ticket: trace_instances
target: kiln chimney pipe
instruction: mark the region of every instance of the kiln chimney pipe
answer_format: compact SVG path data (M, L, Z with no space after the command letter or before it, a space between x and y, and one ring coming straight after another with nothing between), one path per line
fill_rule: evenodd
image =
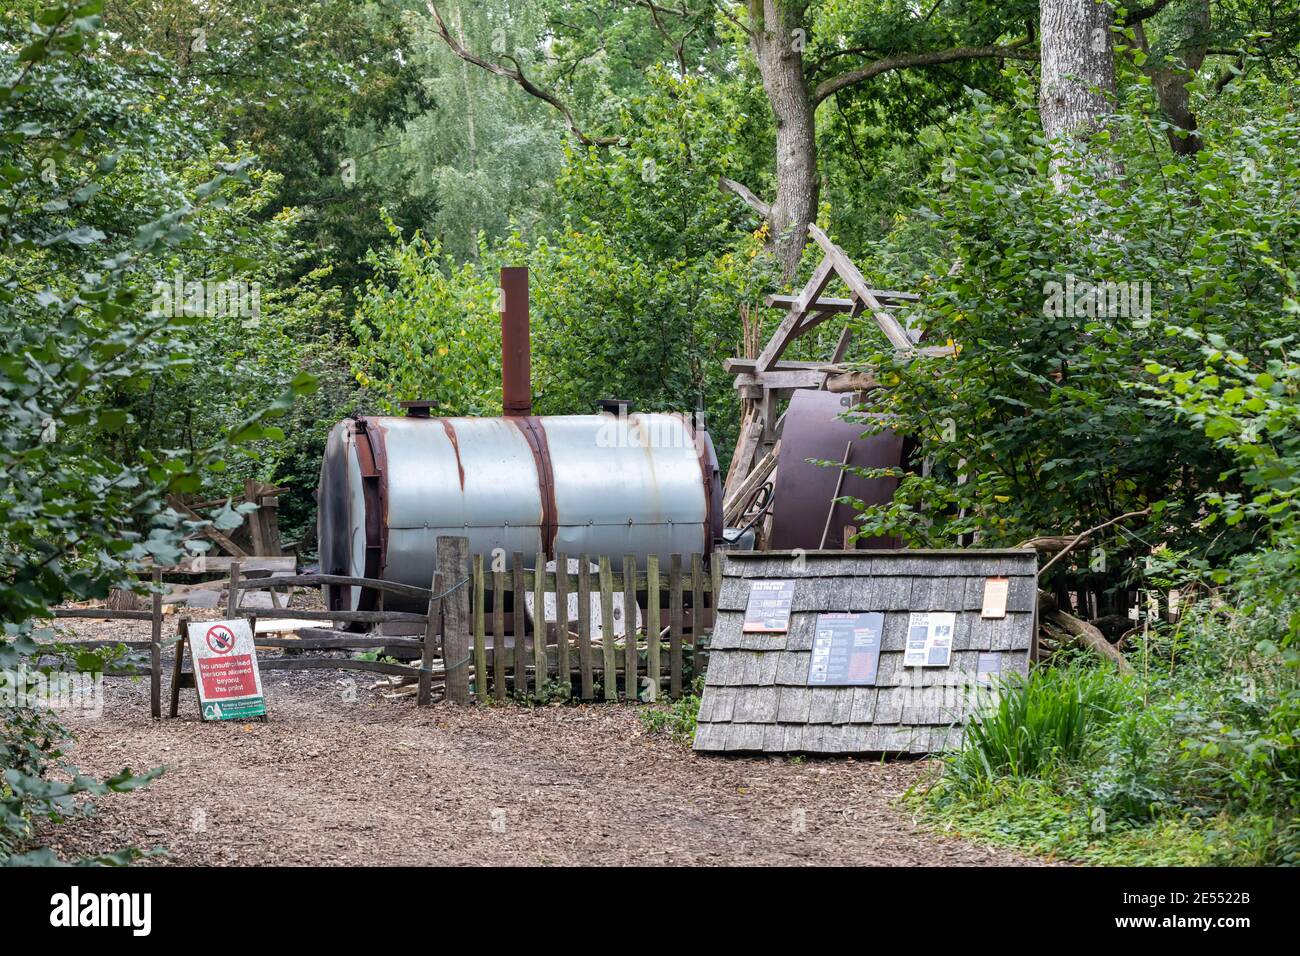
M502 295L501 328L502 334L502 389L503 411L506 416L527 416L532 414L530 371L530 345L528 271L527 267L502 267L500 274L500 284Z

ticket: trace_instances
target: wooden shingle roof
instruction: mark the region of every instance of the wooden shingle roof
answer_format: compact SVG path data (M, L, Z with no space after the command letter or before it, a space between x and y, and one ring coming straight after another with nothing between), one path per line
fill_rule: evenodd
M972 710L987 702L998 675L1026 674L1036 646L1037 555L1032 549L990 550L942 550L793 552L727 552L694 747L705 752L931 753L959 746L963 724ZM884 612L874 686L809 686L809 670L818 618L822 612ZM903 667L910 612L954 612L951 656L947 666ZM746 633L742 630L751 582L762 579L795 581L789 626L785 633ZM981 618L987 577L1009 579L1005 618Z

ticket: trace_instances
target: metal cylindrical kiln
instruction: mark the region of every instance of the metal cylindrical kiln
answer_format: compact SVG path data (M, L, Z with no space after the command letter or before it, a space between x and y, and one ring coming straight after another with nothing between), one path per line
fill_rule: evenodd
M709 553L722 535L722 491L716 456L708 433L683 415L610 413L564 416L530 415L526 270L506 269L502 273L505 418L437 418L416 402L408 417L362 417L338 423L328 437L317 494L321 573L376 578L428 588L434 571L437 536L467 536L473 553L523 553L529 567L537 554L635 556L643 568L646 555L657 554L666 565L671 554ZM368 589L330 587L330 605L338 609L369 609L378 606L378 595ZM401 603L389 593L384 605L400 609Z

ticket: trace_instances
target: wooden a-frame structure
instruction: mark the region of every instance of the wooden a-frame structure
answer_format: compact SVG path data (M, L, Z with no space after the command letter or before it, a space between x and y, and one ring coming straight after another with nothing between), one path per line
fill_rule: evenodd
M916 293L872 289L850 257L815 224L809 224L808 233L823 251L823 259L798 295L770 295L766 299L767 306L787 310L787 314L757 356L727 359L726 370L736 373L734 384L743 402L740 433L724 487L724 522L729 526L744 525L757 491L773 479L780 439L779 404L798 389L823 389L835 392L864 392L878 386L870 371L843 365L853 330L845 326L827 362L781 361L781 356L793 341L829 319L869 313L895 350L902 354L952 354L952 347L921 347L922 329L904 324L895 311L921 299ZM834 276L838 276L851 293L849 298L821 297Z

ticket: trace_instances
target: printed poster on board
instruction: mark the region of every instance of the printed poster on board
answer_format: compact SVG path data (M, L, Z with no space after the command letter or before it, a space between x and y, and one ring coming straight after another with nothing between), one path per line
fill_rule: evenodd
M251 627L246 619L225 621L191 622L188 626L189 644L193 661L201 714L204 720L244 719L266 715L265 704Z
M884 616L881 612L836 612L818 614L807 680L809 686L834 686L875 685L877 676Z
M748 633L782 633L788 631L795 584L794 580L756 580L751 583L742 631Z
M907 640L903 663L905 667L948 666L950 662L955 622L955 612L914 612L910 614Z

